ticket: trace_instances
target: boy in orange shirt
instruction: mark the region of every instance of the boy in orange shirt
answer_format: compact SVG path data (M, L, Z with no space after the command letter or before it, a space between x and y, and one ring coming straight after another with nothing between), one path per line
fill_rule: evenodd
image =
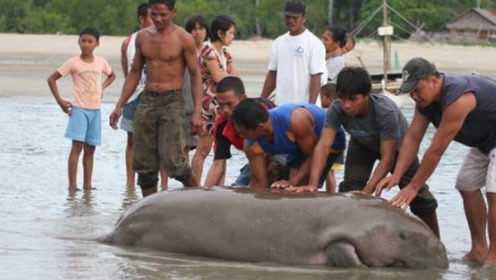
M84 173L83 188L89 191L92 187L91 181L92 175L95 146L101 144L101 114L100 110L103 90L111 84L115 80L115 76L109 64L104 58L94 55L94 50L99 44L100 33L96 29L90 28L84 28L79 35L79 45L82 53L69 59L48 78L48 83L51 91L56 101L63 111L70 116L65 136L73 141L68 161L69 192L77 190L77 168L80 154L84 149L83 160L83 169ZM57 85L57 80L70 74L74 83L73 87L74 101L72 102L66 100L60 94Z

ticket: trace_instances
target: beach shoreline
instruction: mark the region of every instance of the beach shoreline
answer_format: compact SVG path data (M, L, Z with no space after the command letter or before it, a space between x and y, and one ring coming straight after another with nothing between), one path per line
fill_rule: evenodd
M469 73L474 71L483 72L495 72L492 58L496 58L495 48L486 46L467 46L442 44L420 43L406 41L392 43L392 65L394 69L395 56L397 56L400 67L410 58L421 56L436 63L439 69L444 69L458 72L467 69ZM24 34L0 33L0 55L13 54L54 55L73 55L78 53L77 35ZM256 39L254 40L235 40L233 44L229 49L233 56L235 61L259 63L267 63L270 55L272 40L268 39ZM367 67L373 69L382 69L382 50L380 42L369 40L359 40L355 50L347 56L347 63L354 65L360 64L356 58L360 57ZM101 41L96 53L109 59L119 59L121 43L126 38L122 36L102 36Z
M0 90L0 97L35 96L50 96L46 80L66 59L80 53L77 35L49 35L0 33L0 82L2 86ZM495 48L483 46L467 46L406 42L393 42L392 49L392 66L398 66L393 72L398 72L403 65L411 58L420 56L434 62L441 72L462 73L479 73L491 76L496 76L494 64L496 53ZM267 67L273 41L268 39L256 39L252 40L236 40L229 48L237 68L250 96L256 96L260 94ZM110 100L114 100L120 93L124 79L120 64L120 48L125 36L102 36L100 44L95 53L106 58L110 63L118 78L107 91ZM358 41L356 49L346 55L346 65L364 65L371 74L377 74L382 72L382 51L381 44L376 41L365 40ZM61 89L65 96L71 97L71 86L70 79L62 79L60 84Z

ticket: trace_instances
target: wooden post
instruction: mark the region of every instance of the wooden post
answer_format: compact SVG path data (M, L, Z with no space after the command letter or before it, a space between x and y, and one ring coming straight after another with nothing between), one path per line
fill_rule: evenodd
M391 39L389 35L385 35L383 41L383 64L384 82L384 86L388 85L387 84L388 78L388 71L390 67L390 45ZM391 25L389 24L388 11L388 7L387 0L383 0L383 26L385 27Z
M328 9L328 24L331 25L333 24L333 10L334 2L333 0L329 0Z
M257 36L260 37L262 36L262 29L260 23L259 16L258 16L260 4L260 0L256 0L255 2L256 10L255 8L256 18L255 16L256 32Z

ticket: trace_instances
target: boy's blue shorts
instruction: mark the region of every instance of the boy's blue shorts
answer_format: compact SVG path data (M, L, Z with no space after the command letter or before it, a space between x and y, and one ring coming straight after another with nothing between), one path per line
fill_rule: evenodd
M85 143L89 145L96 146L101 144L101 113L100 109L85 109L76 107L72 107L69 120L66 131L65 137L76 141Z

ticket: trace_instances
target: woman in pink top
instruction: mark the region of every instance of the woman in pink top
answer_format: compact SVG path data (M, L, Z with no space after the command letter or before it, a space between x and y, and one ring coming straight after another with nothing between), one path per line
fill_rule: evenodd
M99 45L99 32L92 28L87 28L80 32L79 43L81 51L81 55L70 58L48 78L48 83L51 91L57 102L63 111L69 115L69 122L66 131L65 136L72 140L72 146L68 161L69 192L77 191L77 168L80 154L84 149L83 162L84 177L83 186L85 190L89 190L93 187L91 181L92 175L95 146L101 144L101 117L100 108L104 89L110 85L115 79L115 75L107 61L104 58L93 55L94 49ZM74 99L73 103L61 97L57 85L57 79L70 74L74 84L73 89Z
M192 160L192 169L193 175L201 181L204 161L211 149L213 142L212 130L216 115L216 109L215 94L217 83L227 76L232 75L236 75L236 71L233 65L231 56L225 47L230 45L234 39L236 30L236 26L234 20L227 16L222 15L216 17L211 24L210 32L211 40L211 44L203 47L200 53L200 68L202 76L203 88L202 113L203 125L203 129L199 136L198 146Z

